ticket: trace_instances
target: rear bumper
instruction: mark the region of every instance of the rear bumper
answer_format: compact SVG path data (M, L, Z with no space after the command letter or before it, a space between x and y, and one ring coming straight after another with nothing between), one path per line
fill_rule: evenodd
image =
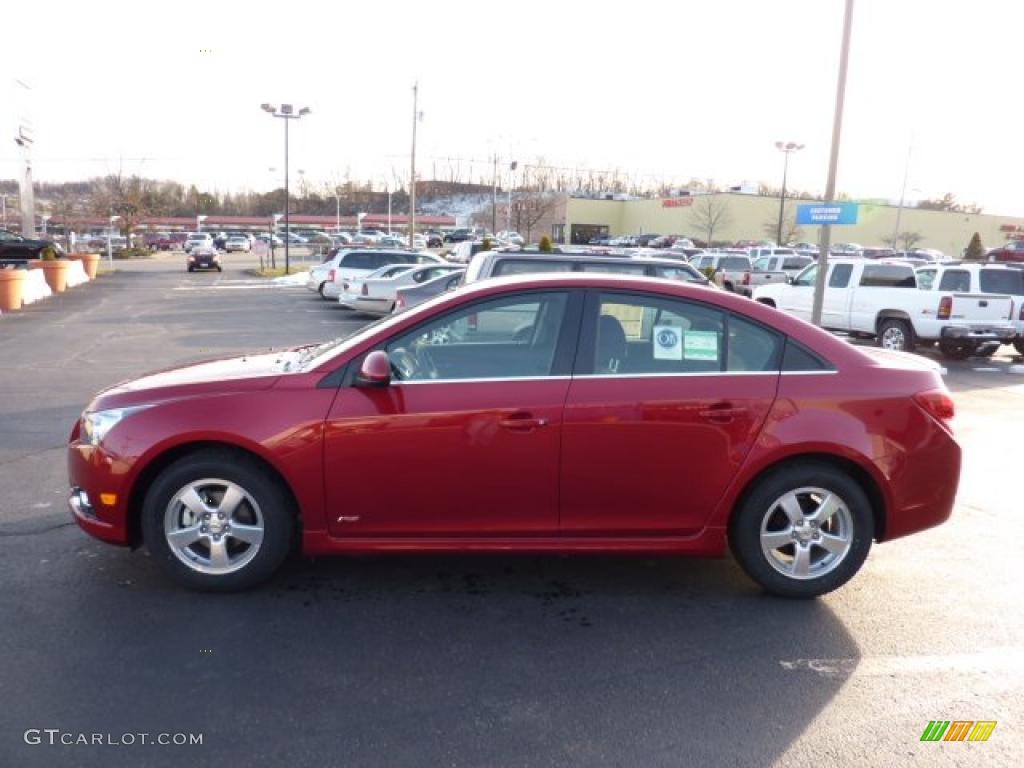
M1014 326L1005 326L980 327L968 326L944 326L941 331L941 338L960 341L990 342L1009 343L1017 333Z

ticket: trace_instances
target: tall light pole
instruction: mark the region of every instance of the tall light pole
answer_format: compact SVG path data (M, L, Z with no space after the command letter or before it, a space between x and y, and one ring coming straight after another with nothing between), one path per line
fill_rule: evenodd
M206 220L209 216L200 214L196 216L196 233L201 232L202 222Z
M340 204L341 196L340 189L336 187L334 194L336 201L336 232L340 232Z
M108 263L112 268L112 248L111 239L114 222L122 217L115 215L110 215L109 220L107 234L107 247Z
M781 191L776 245L780 246L784 245L782 240L784 213L784 208L786 197L786 192L788 168L788 162L790 154L803 149L805 145L792 142L775 141L775 148L784 154L784 168Z
M44 237L47 235L48 229L47 224L48 220L53 217L49 215L40 215L41 225L41 233Z
M899 236L901 221L901 217L905 202L905 195L907 188L913 141L912 139L908 146L900 198L897 210L895 225L892 238L892 246L893 250L898 250L897 241Z
M284 119L285 133L285 162L284 166L285 178L285 200L284 211L285 233L285 273L290 275L290 235L289 212L289 122L294 119L298 119L312 112L308 107L304 107L295 112L294 106L290 104L282 104L278 107L267 103L261 104L261 109L275 117Z
M410 190L410 198L408 232L409 248L414 248L415 218L416 194L416 144L417 124L421 117L418 107L418 80L413 87L413 112L412 135Z
M512 194L512 188L514 180L514 174L518 165L517 161L512 161L510 164L510 175L507 199L506 222L506 239L511 235L511 216Z
M825 203L832 203L835 195L835 183L837 171L847 74L854 0L845 0L844 22L833 124L830 158L825 195ZM826 282L829 253L831 242L831 224L824 224L821 228L817 274L812 307L812 323L820 326Z
M9 194L0 194L0 210L2 210L2 226L5 230L7 226L6 211L6 200Z

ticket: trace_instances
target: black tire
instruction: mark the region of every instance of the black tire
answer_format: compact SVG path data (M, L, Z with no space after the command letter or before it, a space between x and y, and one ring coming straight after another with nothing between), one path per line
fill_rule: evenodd
M190 273L194 272L194 267L191 267L191 266L187 268L187 271Z
M296 516L293 503L285 488L269 476L267 470L252 458L229 450L207 449L190 454L178 460L162 471L148 489L141 512L141 525L144 542L154 560L178 584L194 590L224 592L248 589L266 580L278 570L291 551L296 529ZM252 497L258 506L263 520L263 538L255 555L242 567L230 573L216 574L202 573L188 566L173 553L164 533L164 515L175 494L188 484L204 478L219 478L236 484Z
M324 290L326 282L327 281L324 281L320 283L318 288L318 292L321 298L326 300L326 297L324 295Z
M909 322L896 318L884 318L879 324L876 339L877 346L898 351L913 352L916 345L913 329ZM890 347L887 342L899 345Z
M223 271L221 266L217 266L216 268L218 272L222 272Z
M975 354L977 348L974 343L948 340L941 340L939 343L939 350L946 358L954 360L965 360Z
M803 599L815 598L837 589L851 579L864 563L874 538L874 519L870 502L862 487L848 474L826 463L807 461L785 466L769 473L757 481L731 519L729 529L729 541L734 556L745 573L768 592L780 597ZM773 567L761 546L761 525L774 503L790 491L809 487L819 488L837 494L845 503L853 527L850 547L832 570L817 577L800 579L785 575Z
M1015 349L1018 354L1024 356L1024 339L1018 338L1012 342Z

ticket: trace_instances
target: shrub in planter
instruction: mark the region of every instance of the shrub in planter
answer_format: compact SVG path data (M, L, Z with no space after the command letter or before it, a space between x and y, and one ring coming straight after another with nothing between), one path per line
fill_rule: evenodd
M541 238L539 245L539 251L547 253L553 252L553 246L551 238L546 235Z
M151 258L150 250L143 248L125 248L112 254L114 259L128 259Z

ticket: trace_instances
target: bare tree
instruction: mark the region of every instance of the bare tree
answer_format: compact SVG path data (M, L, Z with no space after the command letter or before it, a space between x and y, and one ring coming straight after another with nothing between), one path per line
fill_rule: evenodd
M525 230L525 240L530 243L532 230L546 218L552 216L557 205L557 196L543 193L529 193L518 196L513 202L512 212L517 232L521 233Z
M906 231L883 238L883 242L895 250L910 250L919 242L924 239L924 236L917 232Z
M783 214L780 246L797 241L802 237L802 229L797 223L793 203L787 201L783 208ZM778 217L774 214L762 223L762 232L769 238L773 240L779 236Z
M727 198L712 194L700 196L690 208L691 220L695 229L702 234L706 235L705 240L708 246L712 245L714 233L728 225L731 221L731 215Z

